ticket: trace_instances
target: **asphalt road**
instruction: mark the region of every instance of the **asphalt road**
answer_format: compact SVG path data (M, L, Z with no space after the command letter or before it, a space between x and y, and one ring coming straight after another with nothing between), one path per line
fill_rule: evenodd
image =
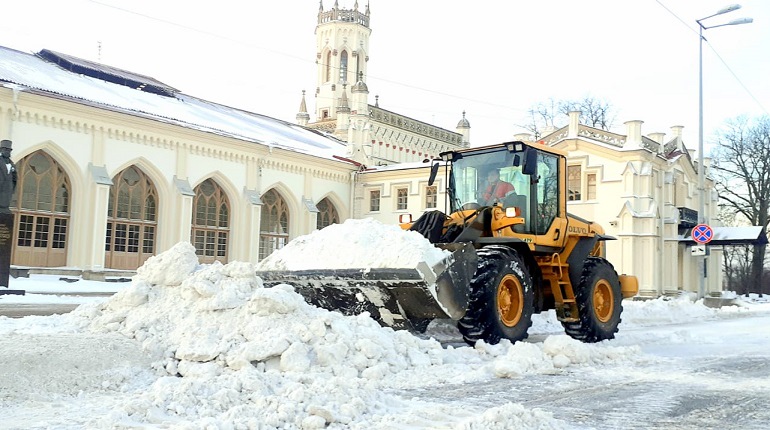
M56 314L62 314L70 312L78 306L77 304L0 304L0 316L5 316L13 318L19 318L31 315L42 315L44 316Z
M12 303L4 304L0 299L0 316L4 316L14 318L20 318L26 316L35 315L48 316L46 315L62 314L70 312L76 308L79 304L45 303L24 304L16 303ZM71 294L54 293L58 295L65 295L85 297L109 297L113 293L94 293L80 292ZM38 293L37 294L55 294L53 293Z

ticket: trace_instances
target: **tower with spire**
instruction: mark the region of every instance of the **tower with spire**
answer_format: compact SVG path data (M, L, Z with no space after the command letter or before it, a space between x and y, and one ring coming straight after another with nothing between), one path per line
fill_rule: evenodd
M371 33L369 3L362 12L357 0L351 9L340 8L339 1L335 0L332 8L326 11L320 0L317 25L315 30L316 40L317 87L315 93L315 120L311 123L304 92L296 118L299 125L326 132L347 143L347 157L368 166L418 161L437 157L440 152L469 146L470 125L464 113L454 132L381 108L378 95L374 106L368 103L369 89L366 82L369 53L369 40Z
M336 0L331 10L325 11L321 0L319 7L317 27L315 31L317 51L316 55L317 73L316 104L315 110L318 121L335 120L340 105L347 96L344 92L354 84L359 76L366 77L367 69L370 30L369 26L370 16L369 4L362 13L356 0L352 9L341 9Z

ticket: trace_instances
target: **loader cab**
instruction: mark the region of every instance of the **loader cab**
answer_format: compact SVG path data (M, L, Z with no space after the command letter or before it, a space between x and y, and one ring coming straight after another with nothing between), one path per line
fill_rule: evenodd
M565 218L566 204L560 197L560 180L559 169L564 166L563 156L551 150L545 150L519 142L509 142L503 145L454 152L442 153L442 159L451 163L447 192L449 211L474 210L487 206L498 205L504 208L516 208L517 214L525 219L524 225L517 226L516 233L542 235L548 233L557 218ZM499 175L499 180L512 185L512 191L503 193L499 192L492 193L492 199L485 199L490 193L489 177Z

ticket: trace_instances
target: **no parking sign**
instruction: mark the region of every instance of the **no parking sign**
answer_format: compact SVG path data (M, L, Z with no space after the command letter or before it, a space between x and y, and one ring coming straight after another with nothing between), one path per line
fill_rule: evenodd
M697 224L693 229L691 233L693 240L701 244L705 244L711 241L714 235L713 230L709 225L705 224Z

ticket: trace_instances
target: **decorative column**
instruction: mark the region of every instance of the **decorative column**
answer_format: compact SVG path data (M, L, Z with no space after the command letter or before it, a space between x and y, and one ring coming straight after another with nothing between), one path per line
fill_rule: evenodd
M95 166L90 163L88 167L92 181L90 188L91 201L89 206L92 213L87 218L93 228L87 230L85 240L85 260L83 266L83 279L94 280L104 280L105 243L106 237L107 220L110 191L113 183L104 166Z
M190 241L192 222L193 202L195 193L187 179L180 179L174 176L174 183L178 192L177 199L178 214L175 218L175 222L177 226L176 232L174 233L175 237L174 243L166 244L165 248L169 248L178 242L186 241Z

